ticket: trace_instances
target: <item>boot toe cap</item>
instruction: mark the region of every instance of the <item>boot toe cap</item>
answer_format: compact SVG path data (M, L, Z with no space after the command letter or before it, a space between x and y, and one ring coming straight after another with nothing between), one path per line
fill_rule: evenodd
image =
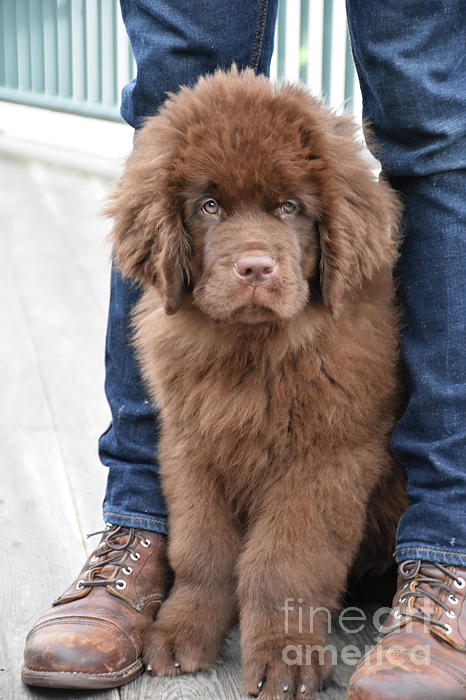
M88 617L67 617L41 622L32 629L27 639L24 654L23 682L30 684L53 685L61 678L69 686L81 687L79 683L84 683L84 687L97 687L94 683L116 681L129 672L137 675L143 668L137 646L119 626L111 621Z
M407 667L402 665L382 666L374 668L359 668L351 679L347 694L347 700L466 700L465 687L457 684L457 679L450 677L445 672L446 668L438 668L430 664L425 666Z

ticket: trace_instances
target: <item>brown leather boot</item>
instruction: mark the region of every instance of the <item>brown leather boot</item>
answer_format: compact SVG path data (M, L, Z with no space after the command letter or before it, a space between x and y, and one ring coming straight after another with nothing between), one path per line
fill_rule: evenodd
M360 662L350 682L347 700L451 700L466 700L466 569L409 559L399 566L398 588L393 603L393 609L383 628L380 641Z
M24 654L25 664L22 670L22 682L31 685L64 688L82 688L91 689L115 687L130 681L143 671L142 650L142 633L147 622L155 617L165 594L169 572L166 554L166 538L154 532L112 525L104 529L101 542L87 560L78 577L68 590L55 601L52 608L38 620L28 635Z

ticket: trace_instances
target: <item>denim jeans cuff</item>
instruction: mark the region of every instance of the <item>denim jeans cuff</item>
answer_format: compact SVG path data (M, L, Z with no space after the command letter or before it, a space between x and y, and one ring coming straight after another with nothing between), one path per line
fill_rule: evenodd
M164 520L151 517L147 517L133 514L126 514L105 510L103 514L103 519L106 524L111 524L137 528L151 531L166 535L167 533L167 522Z
M396 561L400 563L406 560L419 559L436 563L466 567L466 552L453 551L440 549L433 547L429 547L425 545L404 545L396 548Z

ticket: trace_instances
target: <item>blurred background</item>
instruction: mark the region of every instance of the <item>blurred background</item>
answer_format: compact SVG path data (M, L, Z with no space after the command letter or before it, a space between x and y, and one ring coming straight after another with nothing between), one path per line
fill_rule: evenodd
M110 224L98 213L131 149L133 129L120 120L118 106L121 87L134 77L135 68L116 0L0 0L0 445L0 530L2 534L0 604L0 698L19 700L45 697L21 684L19 677L24 639L32 623L67 586L80 569L87 544L85 534L99 529L106 474L97 457L97 440L108 424L109 415L104 393L104 361L110 251L106 239ZM361 104L348 40L344 0L281 0L271 77L302 81L337 110L348 109L360 120ZM177 679L169 689L156 691L155 680L143 676L128 688L79 697L112 700L153 697L220 699L227 687L229 699L240 698L238 653L223 668L187 680ZM318 697L343 700L350 667L341 670L340 683ZM59 700L76 696L62 692Z

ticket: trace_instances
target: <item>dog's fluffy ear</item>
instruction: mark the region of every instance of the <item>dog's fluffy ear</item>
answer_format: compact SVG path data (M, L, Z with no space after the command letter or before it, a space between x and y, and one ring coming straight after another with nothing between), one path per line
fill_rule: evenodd
M385 181L377 178L371 166L369 158L355 138L355 126L349 118L331 115L332 126L321 163L319 178L321 182L323 210L319 225L321 252L320 273L323 304L334 313L343 305L346 295L352 291L361 288L365 281L371 280L380 269L392 266L396 258L399 235L400 207L398 198Z
M153 285L158 288L164 300L167 313L175 313L180 307L189 278L189 243L187 235L183 229L180 206L176 199L178 193L175 183L170 181L173 167L173 154L166 140L163 145L161 134L157 133L157 117L153 117L136 137L134 150L128 159L123 176L104 211L115 221L109 236L113 246L114 262L124 276L132 278L146 285Z

